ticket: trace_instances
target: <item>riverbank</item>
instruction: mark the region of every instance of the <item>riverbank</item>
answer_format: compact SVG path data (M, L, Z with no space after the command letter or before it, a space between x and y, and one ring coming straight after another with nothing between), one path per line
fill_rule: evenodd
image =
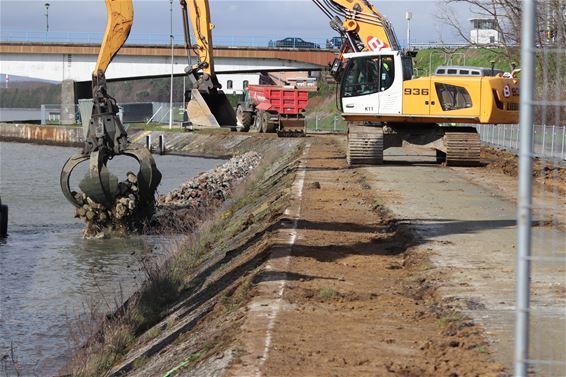
M255 140L254 146L264 150L260 164L244 185L235 191L228 204L220 212L207 214L210 220L195 233L189 235L175 246L168 261L159 267L151 267L147 282L142 289L117 311L111 320L102 322L97 333L83 349L79 350L67 370L76 374L98 376L104 374L113 366L112 375L117 375L140 367L168 345L179 340L196 325L201 326L200 320L208 321L208 315L219 309L226 316L245 303L245 297L258 267L269 257L265 250L259 255L249 256L246 245L254 240L254 235L266 232L282 215L290 200L290 189L294 176L298 157L303 147L304 139L274 139L264 146L260 139Z
M157 152L159 148L159 138L162 137L164 141L166 154L176 154L185 156L226 159L252 150L262 154L272 149L276 149L288 143L285 139L277 138L276 134L252 134L231 132L227 130L207 130L192 132L185 132L179 129L174 132L155 130L149 130L129 128L128 133L129 140L133 143L145 145L146 137L150 138L152 151ZM0 123L0 142L16 142L81 147L84 140L82 128L77 126L55 126L24 124Z
M493 361L490 344L482 327L454 307L453 303L437 292L446 281L444 269L431 264L425 241L406 224L397 221L378 190L379 182L362 169L348 169L345 162L343 139L334 137L303 138L296 147L262 162L254 177L234 195L231 203L209 221L198 233L179 244L175 255L116 316L104 324L96 339L80 352L70 366L83 375L174 376L239 376L262 375L291 376L345 375L368 376L377 374L433 376L442 375L507 375L505 368Z

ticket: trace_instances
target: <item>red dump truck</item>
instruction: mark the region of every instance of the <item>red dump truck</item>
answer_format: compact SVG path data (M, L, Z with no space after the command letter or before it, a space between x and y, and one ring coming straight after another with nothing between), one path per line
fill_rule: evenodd
M236 117L239 129L246 131L254 130L259 132L270 133L277 132L279 136L299 136L304 135L304 113L305 109L308 104L308 91L281 86L267 85L250 85L244 90L243 99L238 105L236 112Z

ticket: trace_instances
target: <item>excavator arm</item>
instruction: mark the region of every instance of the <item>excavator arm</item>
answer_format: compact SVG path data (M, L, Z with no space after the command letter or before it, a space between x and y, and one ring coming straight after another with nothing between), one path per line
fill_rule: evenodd
M128 37L133 23L133 5L131 0L106 0L106 3L108 19L106 29L93 73L93 77L97 76L99 72L105 73L110 63L124 44Z
M399 50L400 47L393 29L389 21L379 13L373 5L366 0L312 0L330 20L330 26L348 39L348 44L352 52L373 51L378 51L389 48L393 50Z
M212 77L216 77L214 71L213 52L212 31L214 27L210 19L209 1L195 0L179 0L182 10L185 41L185 49L192 49L196 53L199 63L190 69L199 70L205 75ZM190 44L189 24L193 26L193 31L196 41L194 48Z
M137 176L141 202L139 212L146 216L150 216L154 207L154 193L161 179L161 175L149 150L140 146L130 144L127 133L118 116L118 107L115 99L108 94L105 75L106 70L127 39L133 22L133 9L132 0L106 0L108 19L105 33L92 77L93 110L86 136L83 150L78 154L70 157L62 168L60 179L60 184L64 195L75 207L81 207L81 202L77 197L77 193L72 191L70 187L70 177L72 172L77 165L85 161L89 161L89 171L78 186L91 199L109 209L113 206L119 191L118 179L110 173L107 167L107 162L119 154L135 158L141 166Z

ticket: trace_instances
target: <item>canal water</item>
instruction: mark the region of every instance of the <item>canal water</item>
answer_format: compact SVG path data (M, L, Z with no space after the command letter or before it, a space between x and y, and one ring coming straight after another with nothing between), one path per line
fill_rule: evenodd
M0 241L0 360L12 350L23 370L21 375L54 375L64 364L74 344L74 333L76 318L88 318L91 310L106 312L118 305L141 285L143 274L139 260L144 255L155 259L166 253L169 240L155 236L132 236L127 238L88 240L82 238L82 223L73 218L74 207L64 199L59 187L60 170L67 158L78 150L70 148L13 143L0 143L0 194L2 203L9 206L9 237ZM172 156L155 156L157 165L164 176L158 192L165 193L197 174L221 164L221 160ZM128 170L137 172L137 162L125 157L113 160L110 168L121 180ZM87 162L72 178L71 185L75 188L87 169Z

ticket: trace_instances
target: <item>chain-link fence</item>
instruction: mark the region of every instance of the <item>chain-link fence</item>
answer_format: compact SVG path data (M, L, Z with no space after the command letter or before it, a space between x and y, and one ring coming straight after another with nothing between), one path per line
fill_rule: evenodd
M170 115L170 103L166 102L152 102L152 115L149 119L145 119L145 123L153 123L168 124ZM184 104L179 102L180 103L173 103L173 107L172 118L174 123L178 123L183 121L184 108Z
M42 104L40 110L40 120L41 124L46 125L60 125L64 123L63 119L65 115L65 111L61 104ZM67 115L68 123L81 124L80 112L77 104L73 107L67 109Z
M345 133L347 130L347 124L341 116L337 114L318 113L314 113L306 116L305 121L305 129L310 133Z
M536 125L532 127L533 148L532 152L535 157L558 161L566 159L566 126L553 125ZM503 148L512 152L518 153L520 145L519 137L520 133L519 125L513 125L476 125L482 144L499 148Z
M494 143L519 147L519 173L517 255L517 265L515 361L514 376L566 376L566 178L565 169L557 166L557 159L564 159L564 130L566 122L566 25L566 5L563 0L551 1L525 0L521 3L522 13L521 54L521 105L520 128L486 127L480 130L483 140Z
M118 104L119 108L119 116L124 124L139 123L151 123L168 124L170 116L170 104L167 102L143 102L138 103L128 103ZM63 109L61 104L43 104L39 110L29 109L34 111L33 116L38 117L41 124L48 125L59 125L63 124ZM183 121L184 105L181 103L173 103L172 119L174 123L179 123ZM81 113L78 105L75 105L74 109L69 109L69 120L72 116L75 124L81 124ZM36 120L30 118L29 120Z

